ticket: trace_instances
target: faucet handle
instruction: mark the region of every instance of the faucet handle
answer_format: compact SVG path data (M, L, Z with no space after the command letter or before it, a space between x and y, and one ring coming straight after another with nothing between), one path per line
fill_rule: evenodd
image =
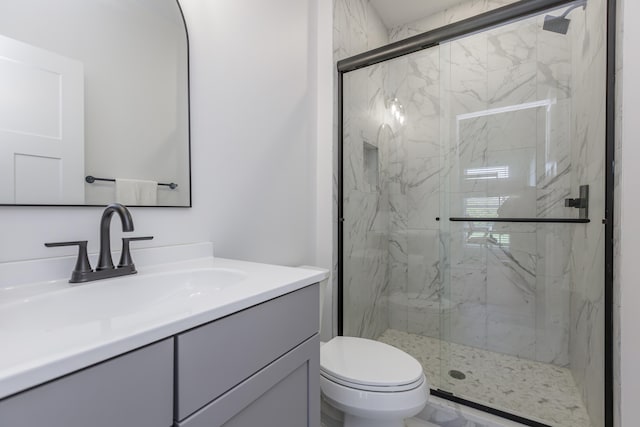
M142 237L134 237L122 238L122 251L118 266L118 268L129 267L134 268L134 264L130 252L130 242L133 241L152 240L154 236L146 236Z
M77 246L79 247L78 254L75 266L71 276L70 282L73 283L80 281L84 275L93 271L91 267L87 252L87 240L83 241L56 242L52 243L45 243L46 247Z

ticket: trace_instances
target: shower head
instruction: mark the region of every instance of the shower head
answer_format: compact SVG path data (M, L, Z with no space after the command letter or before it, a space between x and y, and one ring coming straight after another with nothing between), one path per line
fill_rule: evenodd
M569 25L571 21L566 16L573 10L581 6L586 7L586 0L582 0L570 7L560 16L546 15L544 21L543 30L554 32L560 34L566 35L568 31Z

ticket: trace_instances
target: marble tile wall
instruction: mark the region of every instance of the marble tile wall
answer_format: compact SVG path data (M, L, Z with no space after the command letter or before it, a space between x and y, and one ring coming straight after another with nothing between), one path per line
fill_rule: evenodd
M571 154L572 162L578 166L572 176L572 187L587 183L590 187L590 216L593 222L573 229L570 265L572 276L571 291L570 365L594 426L604 426L603 386L604 377L604 227L599 219L604 217L605 130L606 96L604 83L606 79L606 0L588 1L586 8L575 9L570 15L571 25L568 35L574 47L572 55L573 94L572 119L573 141Z
M345 218L344 253L344 304L350 308L344 312L344 334L349 335L375 338L388 328L387 288L388 284L388 236L389 232L388 171L382 166L388 164L385 157L388 152L387 146L391 143L389 135L383 125L386 115L384 84L387 74L387 65L379 65L347 74L344 81L345 116L344 129L344 214ZM334 0L334 57L336 61L388 43L387 30L367 0Z
M438 334L437 309L438 303L431 299L424 302L419 299L420 294L423 298L425 286L417 283L421 276L430 283L426 290L431 289L431 296L440 275L439 256L437 252L429 251L420 241L420 233L431 229L431 236L436 228L432 223L427 228L418 227L415 233L406 231L395 233L399 228L391 227L389 231L389 275L391 279L388 284L391 300L406 308L411 305L415 308L403 311L389 310L388 320L397 327L402 326L406 329L411 318L412 330L427 329L430 334ZM517 0L472 0L464 4L453 7L433 16L398 29L387 30L367 0L334 0L334 57L335 61L384 45L401 37L424 31L508 4ZM390 165L391 178L389 200L390 224L407 220L409 205L398 196L398 189L394 189L393 160ZM416 162L428 159L433 162L439 154L437 150L437 126L433 127L428 119L422 123L422 130L435 129L435 134L430 134L430 143L424 144L419 139L413 150L417 152ZM412 295L408 295L409 271L407 260L409 239L416 251L410 256L414 260L422 260L428 267L412 268L411 274L413 287L417 291ZM439 204L419 196L412 198L412 206L422 203L437 209ZM362 325L371 319L365 321L362 311L354 315L350 323L354 325ZM392 145L405 146L399 142L405 137L400 134L393 136ZM337 199L334 199L334 232L337 233ZM334 139L334 164L337 165L337 136ZM334 277L337 277L338 258L334 258ZM337 194L337 175L334 173L334 194ZM433 175L428 183L419 183L418 186L435 184ZM432 107L436 106L434 93L430 93ZM414 187L408 191L416 196L419 189ZM412 222L421 222L420 218L414 215ZM404 168L404 165L395 161L396 168ZM430 304L431 308L425 311L424 304ZM337 242L334 242L334 253L337 253ZM413 136L418 132L417 128L412 130ZM355 331L363 328L353 326ZM396 172L395 177L399 179L400 175ZM390 154L395 155L395 151L391 150ZM333 134L337 135L337 127ZM372 310L378 314L380 310ZM338 122L335 116L334 124Z
M392 121L395 138L389 157L392 180L390 188L390 289L391 295L390 324L392 328L433 336L439 336L439 299L441 292L441 265L439 257L439 223L435 220L439 215L440 160L440 79L439 48L434 48L389 62L388 93L399 100L405 110L406 122L402 124Z
M453 138L447 163L451 164L449 213L454 216L472 216L477 210L506 217L528 216L537 209L538 133L539 122L546 123L546 117L540 114L540 108L525 108L521 106L538 100L538 30L536 20L530 19L451 43L450 61L453 68L450 93L444 95L452 99L449 114L451 124L457 124L458 139ZM465 337L458 337L463 330L466 337L472 334L478 347L535 360L540 346L536 335L537 297L545 289L538 276L537 228L533 225L490 223L462 223L453 225L451 234L461 236L452 240L450 288L461 287L473 295L482 295L483 299L476 299L472 316L452 310L450 332L453 342L463 341ZM455 254L464 250L453 245L476 246L482 249L483 259L474 269L479 280L475 283L457 283L459 272L472 268L470 264L455 258ZM466 73L468 62L473 66L474 74ZM452 305L467 302L452 297ZM459 118L466 114L480 115L472 118ZM514 111L498 111L502 107L514 108ZM553 355L562 363L567 357ZM566 355L566 344L558 349ZM458 317L467 319L458 322Z
M519 1L520 0L467 0L430 16L424 17L412 22L390 29L389 34L389 41L394 42L406 38L456 22L460 21L491 10Z
M349 184L355 190L351 198L348 252L353 255L346 270L350 277L346 334L374 337L387 327L572 368L595 427L602 425L603 301L603 228L597 219L588 225L447 223L434 218L466 215L474 209L494 209L497 202L500 216L576 217L577 210L564 207L564 198L577 197L578 185L591 185L591 216L596 219L603 213L604 97L604 33L592 30L604 28L604 0L592 0L586 10L574 9L568 36L542 31L543 16L525 20L347 75L354 94L346 138L354 146L348 157ZM512 2L508 1L475 0L420 21L389 30L388 36L365 0L336 0L335 55L338 59ZM356 171L365 170L362 142L378 147L378 186L360 182ZM396 96L405 108L407 123L399 126L385 111L385 101ZM483 173L503 174L503 179L472 179Z
M451 341L564 366L568 365L569 295L570 272L567 267L571 248L569 227L552 225L492 224L435 222L435 217L467 216L475 209L497 208L500 216L569 216L578 214L564 208L563 201L571 193L570 124L571 105L570 76L571 49L567 39L554 40L541 30L543 17L533 18L456 41L389 63L388 92L396 95L408 108L407 123L397 137L402 140L389 158L398 157L400 172L390 192L391 210L398 219L391 221L392 248L390 324L393 328L435 337L441 335ZM418 24L391 31L392 36L413 33ZM435 319L439 301L445 309L443 319ZM526 107L526 103L548 101L541 107ZM487 179L486 174L501 174L500 179ZM487 2L475 2L473 7L488 6Z
M333 0L334 9L334 58L336 61L388 44L388 37L387 30L368 0Z

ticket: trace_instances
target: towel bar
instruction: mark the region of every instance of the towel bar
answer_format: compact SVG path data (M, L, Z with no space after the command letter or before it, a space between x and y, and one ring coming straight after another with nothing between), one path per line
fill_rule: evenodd
M115 182L116 180L112 178L99 178L89 175L85 177L85 181L88 183L93 183L96 181L102 181ZM167 186L171 188L172 189L178 188L178 184L176 184L172 182L173 183L158 183L159 186Z

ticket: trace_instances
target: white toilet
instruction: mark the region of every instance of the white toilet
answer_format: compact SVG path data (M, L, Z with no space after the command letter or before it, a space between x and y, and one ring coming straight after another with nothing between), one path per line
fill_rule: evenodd
M419 413L426 405L429 393L429 386L421 366L418 361L406 353L392 346L376 341L360 338L338 336L321 345L320 368L321 373L320 380L322 395L329 404L344 413L344 427L404 427L403 420Z
M320 384L322 395L326 402L344 414L344 427L404 427L404 419L418 414L426 405L429 394L429 385L419 361L406 353L392 346L380 342L362 338L338 336L321 345L320 354ZM321 283L321 314L327 284L327 279Z

